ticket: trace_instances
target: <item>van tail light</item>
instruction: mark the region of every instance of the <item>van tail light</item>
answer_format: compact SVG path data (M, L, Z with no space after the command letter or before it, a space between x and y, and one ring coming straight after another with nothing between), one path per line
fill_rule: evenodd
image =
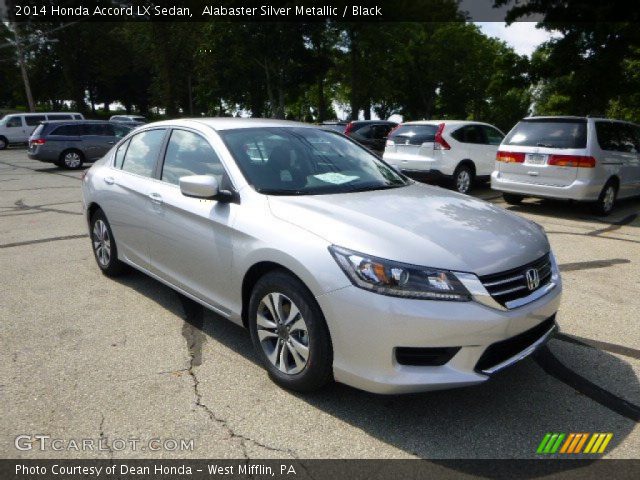
M31 145L43 145L46 143L45 139L41 138L37 138L39 139L34 139L30 141Z
M445 123L440 123L435 135L434 142L434 150L450 150L451 148L450 146L443 137L442 134L445 127Z
M570 155L550 155L548 161L548 165L552 165L566 167L594 168L596 164L596 159L590 156Z
M523 163L525 159L525 153L515 152L498 151L496 155L496 161L500 162L509 163Z
M349 122L351 123L348 123L343 134L348 135L353 131L354 127L354 126L353 122Z

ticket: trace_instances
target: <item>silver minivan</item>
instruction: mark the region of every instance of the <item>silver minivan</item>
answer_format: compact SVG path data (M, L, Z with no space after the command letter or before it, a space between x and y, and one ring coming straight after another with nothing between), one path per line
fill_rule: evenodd
M68 120L83 120L84 116L80 113L76 112L38 112L36 113L18 113L5 115L0 121L0 150L4 149L10 144L27 143L31 135L35 129L40 123L45 121Z
M595 212L604 216L612 211L616 199L640 195L640 126L633 123L603 118L579 117L557 117L531 117L521 120L507 135L498 150L495 167L491 180L492 189L502 192L506 202L512 204L520 203L524 197L554 198L593 202Z

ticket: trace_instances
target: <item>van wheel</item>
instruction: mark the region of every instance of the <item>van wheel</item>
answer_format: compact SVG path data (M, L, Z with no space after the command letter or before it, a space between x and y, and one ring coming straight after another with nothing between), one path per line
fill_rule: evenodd
M453 176L454 184L455 189L460 193L466 194L469 193L472 187L474 179L474 174L473 170L470 166L466 165L461 165L456 168Z
M602 191L598 199L593 206L594 213L597 215L604 216L608 215L613 210L615 203L617 195L617 189L616 185L612 180L604 186Z
M503 198L506 203L510 205L520 205L524 198L524 196L515 194L507 193L503 193Z
M70 149L61 153L60 157L60 161L64 168L71 169L77 169L81 167L84 161L83 154L77 150Z
M308 289L296 278L284 271L273 271L262 277L255 286L251 294L248 311L250 332L254 346L261 361L273 381L282 387L301 392L307 392L319 389L332 380L333 355L329 332L322 312Z
M7 148L8 144L8 140L4 137L0 136L0 150L3 150Z

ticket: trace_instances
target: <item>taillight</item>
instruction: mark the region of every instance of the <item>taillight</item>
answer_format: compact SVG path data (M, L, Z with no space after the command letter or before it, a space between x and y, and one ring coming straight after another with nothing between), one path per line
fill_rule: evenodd
M550 155L548 161L548 165L551 165L567 167L594 168L596 163L596 159L590 156L570 155Z
M346 127L344 133L346 135L347 135L353 131L354 127L354 126L353 122L350 122Z
M41 138L37 138L39 139L35 139L31 140L31 145L43 145L46 143L45 139Z
M513 152L498 151L496 155L496 159L498 162L513 163L523 163L525 159L525 153Z
M435 135L434 142L434 150L450 150L451 148L450 146L442 136L445 125L444 123L439 124L439 125Z

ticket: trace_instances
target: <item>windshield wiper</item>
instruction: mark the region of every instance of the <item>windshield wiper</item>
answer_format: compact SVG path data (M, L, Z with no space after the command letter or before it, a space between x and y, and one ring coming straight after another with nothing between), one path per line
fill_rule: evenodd
M357 187L357 186L343 191L345 193L359 192L370 191L381 190L397 188L409 185L403 182L402 184L377 185L369 185Z
M556 145L543 143L539 143L535 144L539 147L554 148L564 148L566 147L561 147Z

